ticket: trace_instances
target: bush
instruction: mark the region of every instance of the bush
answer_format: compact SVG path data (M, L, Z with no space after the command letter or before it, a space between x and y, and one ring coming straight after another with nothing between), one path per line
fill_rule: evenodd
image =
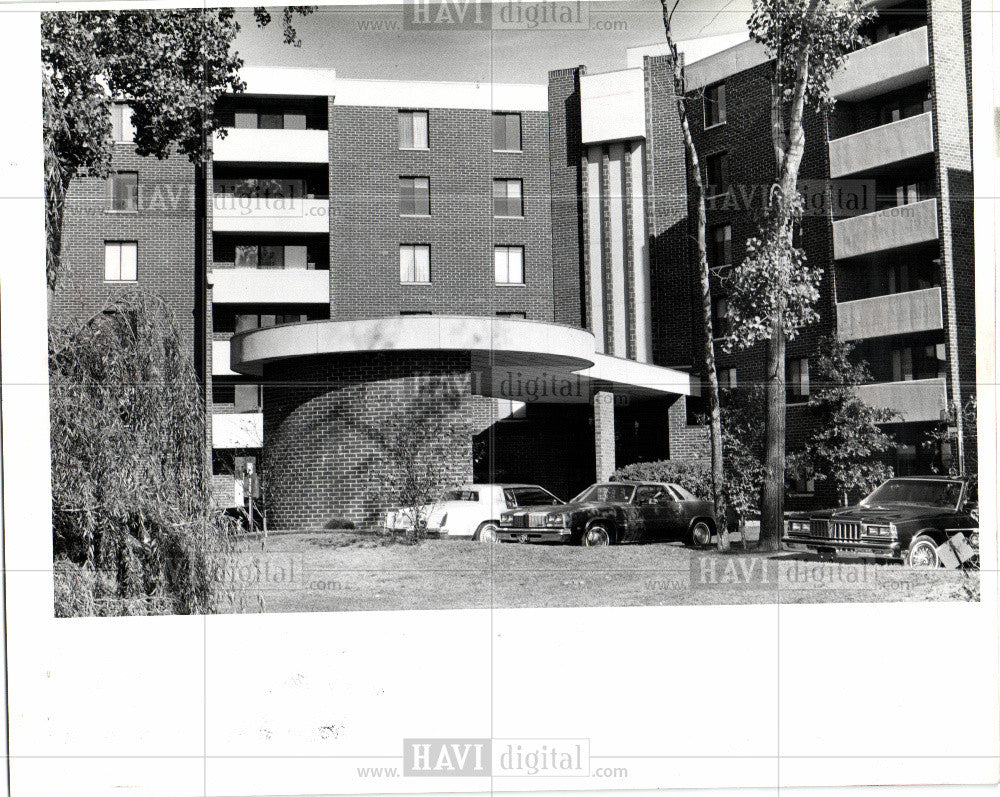
M115 299L86 322L51 328L49 345L54 563L56 567L55 602L58 615L92 615L193 613L211 611L227 593L221 584L236 543L231 524L211 509L204 403L189 354L168 307L159 299L135 291Z
M356 528L355 524L350 520L345 518L335 517L329 520L324 526L324 529L331 530L355 530Z
M615 480L629 480L667 482L678 484L688 490L700 499L711 500L711 473L709 463L702 461L687 462L670 460L636 463L617 469L611 477Z

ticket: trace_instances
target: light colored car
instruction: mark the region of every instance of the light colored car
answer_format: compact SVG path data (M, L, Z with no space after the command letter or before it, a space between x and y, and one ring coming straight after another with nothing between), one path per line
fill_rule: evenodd
M420 517L426 524L426 531L448 537L467 537L486 542L496 542L499 528L499 519L502 513L522 506L560 505L564 502L540 486L527 484L468 484L445 491L438 502L420 507ZM384 526L388 529L398 531L413 531L413 510L398 508L387 511Z

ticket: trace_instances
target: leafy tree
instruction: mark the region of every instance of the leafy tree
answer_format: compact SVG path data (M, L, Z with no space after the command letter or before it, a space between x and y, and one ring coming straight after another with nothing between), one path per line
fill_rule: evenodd
M857 395L856 387L873 381L865 362L851 362L852 345L838 340L835 336L822 341L817 351L813 373L819 389L812 392L809 402L813 431L798 461L799 467L808 469L818 481L830 481L846 506L850 494L867 494L893 475L893 469L877 457L895 446L893 439L880 427L897 419L899 414L890 409L870 407Z
M726 489L728 503L738 516L742 517L759 510L760 486L763 477L764 431L759 420L763 412L764 400L764 390L760 384L754 383L725 391L722 412L722 429L723 447L726 470Z
M72 178L79 176L107 177L113 154L111 100L126 100L132 108L136 153L163 159L175 149L197 164L204 160L211 134L221 126L214 112L216 101L227 91L240 92L246 88L238 73L244 62L231 47L240 28L232 8L197 10L187 9L45 12L41 14L44 159L47 239L46 272L50 303L58 280L65 196ZM284 42L297 46L301 43L292 22L296 15L307 16L314 6L287 6L282 13ZM262 6L252 12L259 27L270 24L272 15Z
M967 464L962 462L954 463L954 449L957 443L957 426L956 421L959 414L956 404L952 403L948 409L947 417L936 424L925 436L923 446L932 456L931 468L935 473L945 472L953 467L959 469ZM976 440L978 432L978 413L977 398L974 394L961 409L961 433L967 439ZM974 462L972 468L964 468L975 473Z
M699 159L688 120L683 64L673 38L671 22L680 0L661 0L662 13L666 39L671 56L676 104L688 158L697 212L696 239L702 307L703 354L705 361L708 390L712 495L716 516L726 518L725 493L725 472L723 458L723 439L717 370L715 361L713 319L709 266L707 257L705 192L702 179ZM729 549L728 536L724 526L718 537L718 549L723 550Z
M762 498L761 548L777 551L782 536L785 468L785 342L794 338L802 327L816 319L815 305L822 271L806 262L805 252L795 244L803 209L803 198L796 187L805 146L804 115L807 104L821 112L834 104L828 84L851 50L865 43L859 27L875 13L862 7L862 0L755 0L748 24L751 38L764 46L772 60L770 114L771 137L776 177L758 236L748 241L746 260L734 269L728 315L731 329L730 346L748 347L760 342L765 344L766 374L766 455Z
M210 510L210 474L205 446L205 411L190 355L185 350L173 313L161 299L135 291L113 300L86 322L51 326L49 344L53 521L57 614L117 614L196 613L211 611L227 595L223 578L235 549L230 527Z

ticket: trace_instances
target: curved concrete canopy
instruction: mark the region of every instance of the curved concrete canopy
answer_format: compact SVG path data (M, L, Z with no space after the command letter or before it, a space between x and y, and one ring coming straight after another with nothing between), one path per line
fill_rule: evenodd
M400 316L354 321L317 321L283 325L239 333L231 339L230 351L231 369L239 374L261 376L267 363L298 357L382 352L431 351L470 352L481 367L496 370L505 368L548 369L573 378L595 390L623 390L638 395L688 395L692 393L690 375L685 372L597 353L595 337L587 330L551 323L482 316Z

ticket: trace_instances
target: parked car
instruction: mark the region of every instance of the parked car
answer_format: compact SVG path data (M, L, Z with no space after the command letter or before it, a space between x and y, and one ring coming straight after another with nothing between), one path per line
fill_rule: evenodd
M501 514L505 511L526 505L539 506L550 506L562 505L563 501L541 486L528 484L467 484L444 492L439 501L420 507L420 518L429 533L452 537L467 537L486 542L495 542ZM385 529L413 531L413 509L396 508L388 510L384 522Z
M788 548L833 555L861 556L902 561L912 567L937 567L943 563L938 548L950 538L961 532L978 557L979 536L978 501L975 480L969 477L895 477L885 482L857 505L791 516L786 520L785 543Z
M588 546L601 546L631 542L666 540L681 540L690 545L708 545L716 528L713 504L697 498L681 486L672 483L624 482L595 483L566 504L557 507L545 506L524 507L501 513L499 537L500 541L523 542L557 541Z

